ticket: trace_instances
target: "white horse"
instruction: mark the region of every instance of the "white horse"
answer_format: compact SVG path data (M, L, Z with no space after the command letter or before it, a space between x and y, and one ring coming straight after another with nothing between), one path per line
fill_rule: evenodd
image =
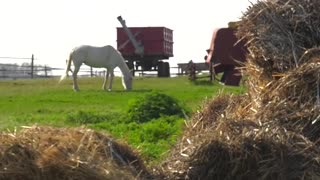
M59 82L60 82L68 76L68 71L71 71L73 76L73 87L74 91L79 91L77 80L77 74L80 68L83 63L89 66L99 68L103 67L107 69L107 73L106 73L102 89L106 91L106 85L111 74L111 78L109 84L108 90L111 91L112 89L112 84L114 76L114 68L119 67L122 73L122 84L125 90L132 90L132 74L127 65L123 57L120 52L113 47L109 45L102 47L97 47L85 45L86 46L81 46L74 48L69 57L64 75L62 75ZM72 71L70 67L72 61L74 65L74 70Z

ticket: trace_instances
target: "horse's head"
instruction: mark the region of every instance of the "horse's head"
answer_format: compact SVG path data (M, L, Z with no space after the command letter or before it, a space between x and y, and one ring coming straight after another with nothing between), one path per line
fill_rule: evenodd
M131 90L132 88L132 84L133 78L131 74L132 73L128 74L130 75L122 76L122 84L125 90Z

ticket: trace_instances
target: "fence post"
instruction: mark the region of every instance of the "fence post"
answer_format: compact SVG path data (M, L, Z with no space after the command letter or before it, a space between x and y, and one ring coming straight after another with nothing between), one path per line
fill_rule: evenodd
M46 64L44 68L45 72L45 76L47 79L47 68Z
M34 69L34 54L32 54L31 61L31 79L33 79Z
M90 77L93 77L93 69L94 68L90 67Z

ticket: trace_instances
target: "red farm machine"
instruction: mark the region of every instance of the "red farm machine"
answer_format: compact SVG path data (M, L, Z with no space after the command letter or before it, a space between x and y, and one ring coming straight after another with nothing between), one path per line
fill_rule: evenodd
M247 52L244 40L240 40L235 36L236 30L236 22L230 22L228 28L220 28L216 29L213 33L211 42L210 46L207 50L208 54L204 57L207 63L211 64L210 68L210 72L214 74L223 73L222 78L221 76L220 82L226 85L238 86L242 77L240 70L237 68L243 65L241 63L246 62L246 54Z
M127 27L125 20L124 21L120 15L117 18L123 27L117 27L117 49L121 52L123 56L126 60L129 68L133 70L133 76L136 71L157 71L158 77L170 77L170 66L168 62L164 62L163 60L167 60L171 57L173 57L173 31L165 27Z

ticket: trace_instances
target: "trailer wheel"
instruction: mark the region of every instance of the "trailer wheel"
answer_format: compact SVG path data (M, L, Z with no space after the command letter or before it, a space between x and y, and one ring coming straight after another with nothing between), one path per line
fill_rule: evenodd
M163 73L164 65L163 61L159 61L157 67L158 77L163 77Z
M169 63L167 62L159 61L158 64L158 77L170 77L170 70Z
M170 66L168 62L164 62L163 65L164 63L164 77L170 77Z

